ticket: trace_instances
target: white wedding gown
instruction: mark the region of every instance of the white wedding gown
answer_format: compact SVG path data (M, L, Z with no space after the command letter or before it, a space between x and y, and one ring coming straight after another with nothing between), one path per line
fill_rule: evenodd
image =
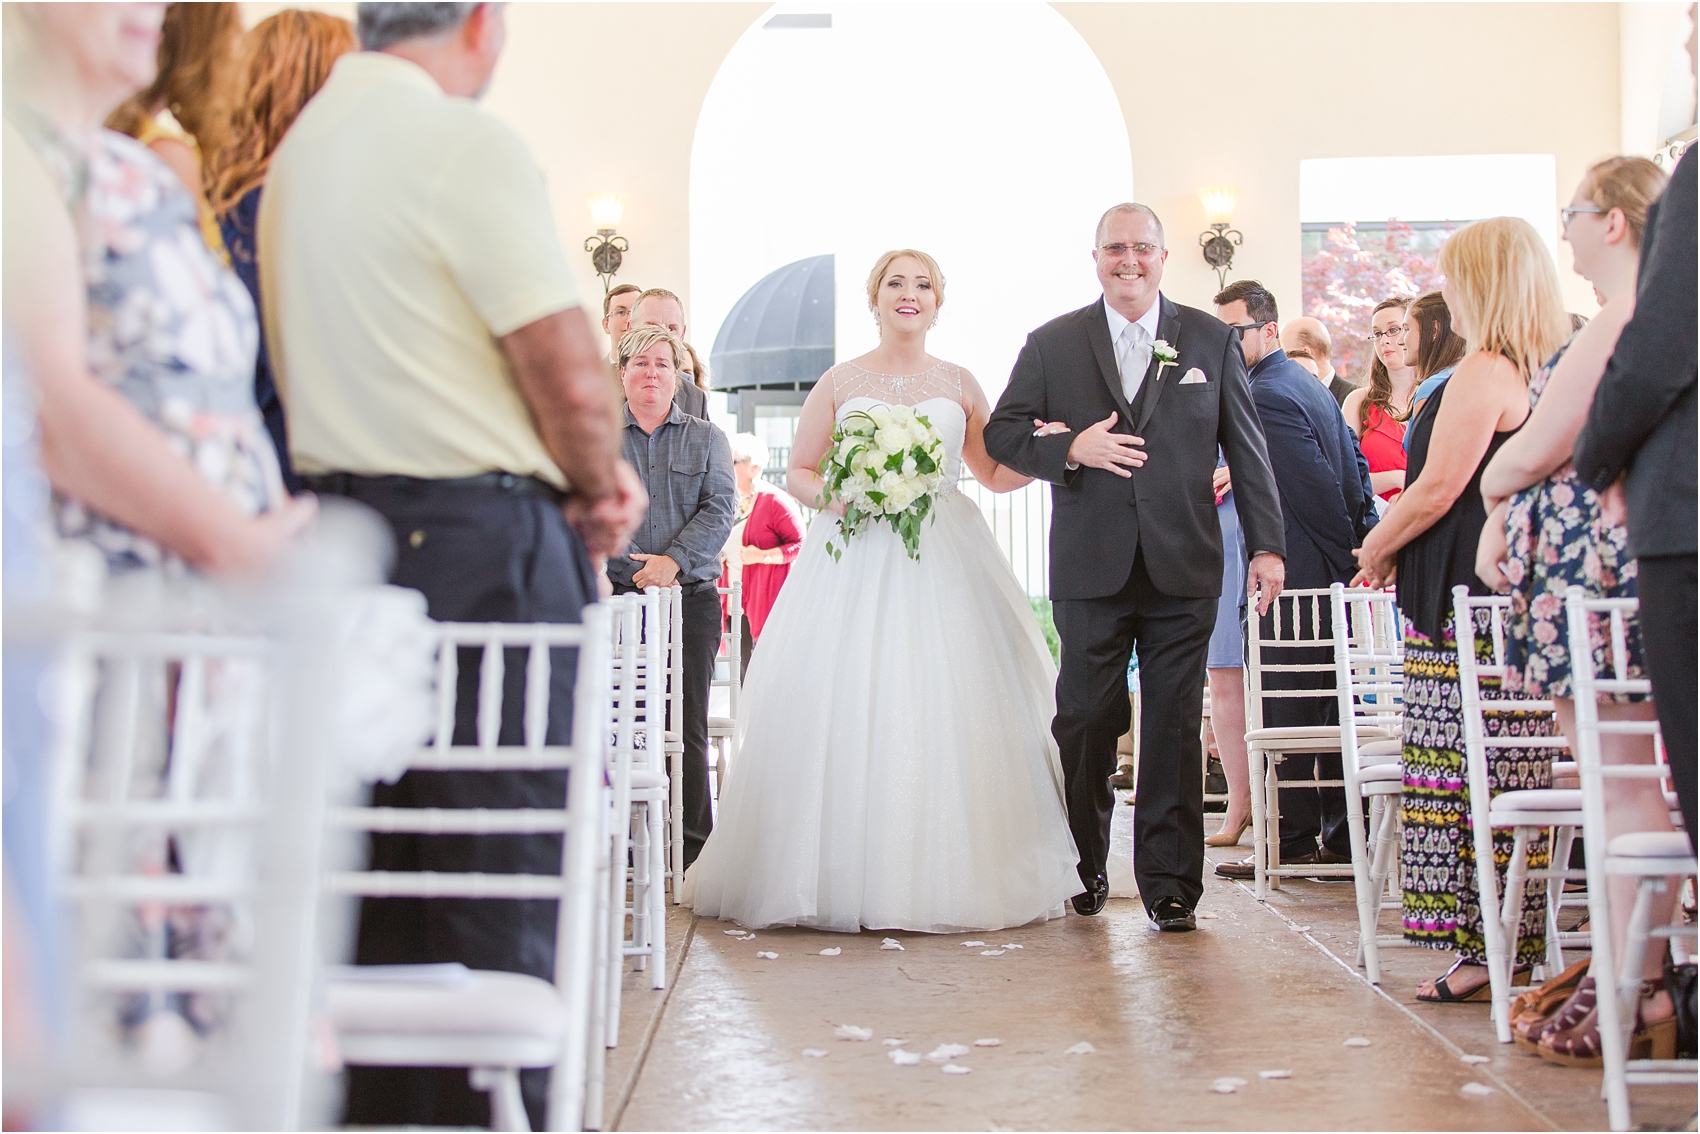
M1055 671L1034 614L977 506L955 488L966 426L959 370L943 362L921 375L893 379L841 363L822 380L834 382L838 416L882 404L912 404L942 435L949 458L944 484L921 534L919 562L909 559L900 538L883 524L851 538L836 562L824 546L838 531L837 517L824 511L813 523L755 649L742 691L740 753L723 786L715 829L685 881L684 899L698 914L757 927L793 925L852 932L860 927L940 932L995 930L1061 914L1064 900L1081 891L1075 846L1067 824L1060 765L1052 735Z

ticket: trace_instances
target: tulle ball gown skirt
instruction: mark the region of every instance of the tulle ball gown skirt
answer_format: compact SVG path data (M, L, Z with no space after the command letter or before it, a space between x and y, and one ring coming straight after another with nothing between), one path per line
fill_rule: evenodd
M1060 765L1049 729L1054 709L1054 669L1033 612L975 504L954 489L943 494L922 533L920 561L909 559L898 537L884 526L852 538L836 563L824 547L829 537L842 546L834 516L817 517L754 652L743 691L741 752L724 784L715 831L686 878L685 899L702 916L730 919L751 927L794 925L853 932L861 927L941 932L1000 929L1061 914L1063 901L1081 890L1063 799Z

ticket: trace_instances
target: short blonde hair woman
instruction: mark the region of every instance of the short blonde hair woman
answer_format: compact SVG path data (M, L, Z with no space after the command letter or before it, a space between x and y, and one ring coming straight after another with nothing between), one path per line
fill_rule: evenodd
M1486 950L1475 887L1473 849L1464 816L1463 768L1452 588L1461 584L1476 596L1492 593L1476 574L1476 548L1487 518L1481 491L1482 471L1530 416L1529 379L1570 335L1554 262L1531 226L1522 219L1501 217L1472 224L1449 237L1439 263L1447 278L1442 292L1456 328L1467 344L1465 357L1429 397L1411 424L1407 486L1357 551L1362 570L1354 581L1380 587L1396 580L1405 638L1406 708L1403 760L1406 800L1421 802L1406 809L1404 924L1406 938L1416 945L1456 951L1457 961L1446 973L1418 987L1417 999L1444 1002L1487 998ZM1549 788L1554 748L1525 748L1489 769L1490 791ZM1528 889L1514 972L1522 974L1544 958L1545 886L1536 884ZM1489 735L1551 736L1556 730L1549 715L1490 715L1484 723ZM1543 841L1530 848L1530 868L1542 868L1550 851ZM1498 682L1484 680L1484 696L1493 697ZM1510 859L1510 836L1496 858Z
M661 342L667 342L671 347L673 364L676 370L683 358L684 344L666 328L655 324L645 324L630 328L618 343L617 360L619 368L623 371L633 357L646 351Z

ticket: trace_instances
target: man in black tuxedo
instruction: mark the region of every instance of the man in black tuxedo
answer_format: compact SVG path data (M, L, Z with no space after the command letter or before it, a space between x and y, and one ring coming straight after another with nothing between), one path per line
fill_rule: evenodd
M1665 747L1691 844L1696 833L1696 660L1697 614L1696 460L1697 422L1696 152L1692 145L1679 161L1666 190L1649 211L1641 253L1635 313L1624 328L1595 393L1590 414L1574 445L1574 463L1580 476L1602 494L1602 510L1627 523L1630 547L1637 557L1641 634Z
M1135 819L1135 873L1148 915L1160 930L1195 929L1193 910L1202 892L1203 845L1201 711L1206 656L1222 582L1223 553L1212 485L1218 447L1227 455L1250 560L1247 588L1261 614L1282 588L1284 544L1277 494L1236 334L1204 311L1177 305L1158 292L1167 252L1159 219L1146 205L1121 204L1100 220L1093 253L1104 297L1031 333L984 433L987 450L999 463L1052 483L1051 592L1062 651L1053 734L1058 741L1084 893L1073 899L1077 913L1097 914L1108 894L1106 869L1116 742L1131 722L1125 679L1131 651L1138 646L1142 690L1141 753ZM1066 424L1069 431L1036 436L1035 421Z
M1358 568L1353 553L1377 519L1367 463L1329 390L1284 353L1276 299L1257 281L1235 281L1216 296L1217 316L1238 334L1268 453L1279 486L1286 547L1285 584L1294 589L1322 588L1352 579ZM1342 788L1292 787L1280 792L1281 864L1346 863L1351 861L1345 794ZM1338 724L1337 700L1330 698L1268 698L1263 708L1265 728ZM1276 766L1280 781L1341 780L1340 753L1290 754ZM1266 673L1267 689L1335 689L1332 673ZM1330 647L1276 647L1266 660L1275 664L1314 665L1333 661ZM1217 865L1216 874L1237 880L1254 877L1253 859ZM1263 620L1262 637L1266 642L1279 639L1273 615ZM1332 634L1330 613L1322 603L1317 635Z

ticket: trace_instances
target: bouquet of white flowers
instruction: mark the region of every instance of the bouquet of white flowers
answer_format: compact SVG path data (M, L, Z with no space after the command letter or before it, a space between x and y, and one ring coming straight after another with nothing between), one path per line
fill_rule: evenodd
M928 419L907 406L892 406L851 413L834 429L831 446L822 460L821 470L825 485L822 508L836 496L846 503L839 533L845 541L877 521L886 521L902 539L910 558L919 559L920 524L931 512L934 494L944 477L943 441ZM843 552L829 540L826 548L837 560Z

